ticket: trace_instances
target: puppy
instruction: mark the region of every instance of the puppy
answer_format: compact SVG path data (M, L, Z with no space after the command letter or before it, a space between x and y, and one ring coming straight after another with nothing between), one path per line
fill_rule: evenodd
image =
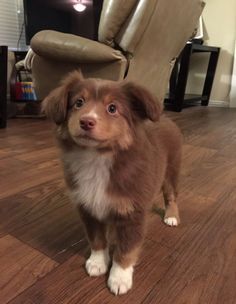
M115 246L112 263L108 280L108 287L113 294L124 294L132 287L133 275L133 269L138 257L145 233L146 215L151 205L161 190L163 191L166 209L164 221L167 225L177 226L180 220L176 202L178 177L180 168L182 137L176 125L167 118L161 115L161 106L154 97L144 88L136 84L124 81L120 83L96 79L84 79L79 72L75 71L68 76L59 87L50 93L43 102L42 106L46 114L56 125L56 136L61 150L65 176L72 202L76 204L83 222L91 249L91 254L85 265L87 272L90 276L98 276L107 272L110 261L107 233L111 226L115 237Z

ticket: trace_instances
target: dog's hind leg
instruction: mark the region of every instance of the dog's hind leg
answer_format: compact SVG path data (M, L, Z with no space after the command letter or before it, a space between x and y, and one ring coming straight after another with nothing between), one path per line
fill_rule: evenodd
M179 212L177 202L176 203L178 191L177 190L178 182L180 167L180 157L179 159L175 159L175 162L171 162L173 163L167 168L166 177L164 181L163 187L162 187L165 204L166 211L165 212L164 221L167 225L172 226L177 226L180 222Z

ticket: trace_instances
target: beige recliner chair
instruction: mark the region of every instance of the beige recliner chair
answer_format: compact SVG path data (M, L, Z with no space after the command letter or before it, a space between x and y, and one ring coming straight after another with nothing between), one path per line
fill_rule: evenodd
M31 40L31 46L33 53L30 60L34 86L39 99L44 98L50 90L56 87L61 79L69 72L75 69L81 69L85 77L94 77L120 81L125 77L130 80L138 82L146 86L161 100L163 99L175 58L177 57L192 33L205 4L200 0L104 0L99 25L98 42L77 36L48 30L37 33Z

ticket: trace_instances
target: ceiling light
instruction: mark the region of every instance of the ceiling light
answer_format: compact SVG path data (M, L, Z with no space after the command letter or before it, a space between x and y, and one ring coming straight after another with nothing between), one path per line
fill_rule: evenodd
M80 2L82 1L79 1L79 2L73 5L73 8L77 11L79 12L83 12L86 8L86 6L85 5Z

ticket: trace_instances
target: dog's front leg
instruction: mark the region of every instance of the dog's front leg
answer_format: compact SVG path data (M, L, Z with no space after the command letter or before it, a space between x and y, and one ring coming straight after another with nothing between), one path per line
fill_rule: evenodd
M79 212L85 228L88 240L90 245L91 251L90 257L87 260L85 265L87 273L91 276L98 276L106 273L107 272L110 260L106 237L106 225L98 220L87 212L84 208L80 207Z
M142 243L144 234L144 214L141 214L134 211L133 214L118 220L115 224L116 240L116 247L114 252L113 261L108 280L108 286L111 292L117 295L125 294L131 289L133 281L133 274L134 266L138 258Z

